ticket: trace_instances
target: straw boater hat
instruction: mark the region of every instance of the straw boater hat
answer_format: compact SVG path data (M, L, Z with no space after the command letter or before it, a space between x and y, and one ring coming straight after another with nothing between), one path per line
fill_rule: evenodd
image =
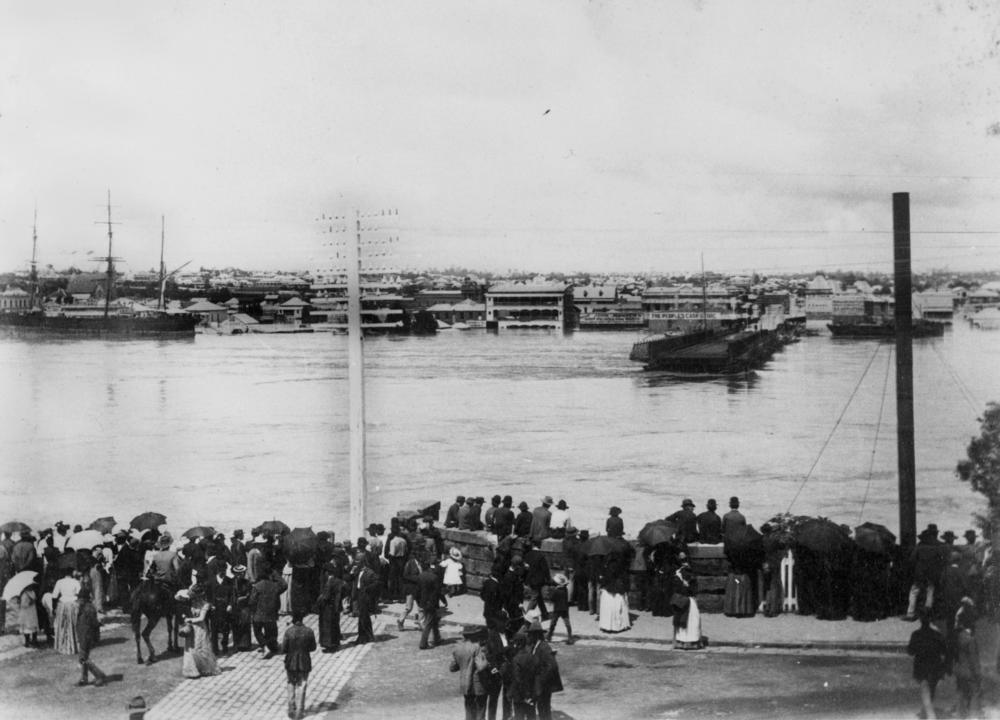
M452 559L459 561L463 558L460 550L456 547L452 547L449 551L449 554Z
M560 587L568 585L568 579L565 574L561 573L556 573L553 577L553 582Z
M238 574L245 573L247 569L245 565L239 564L232 567L233 574Z

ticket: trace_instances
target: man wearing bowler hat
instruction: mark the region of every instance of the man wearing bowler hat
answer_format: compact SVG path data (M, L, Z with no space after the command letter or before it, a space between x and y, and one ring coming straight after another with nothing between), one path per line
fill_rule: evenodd
M697 542L699 537L697 523L697 517L694 511L695 505L692 499L686 497L682 502L681 509L675 512L665 519L677 525L677 535L683 543L692 543Z
M716 513L717 503L715 499L711 497L706 504L706 511L697 516L698 542L710 544L717 544L722 542L722 518Z

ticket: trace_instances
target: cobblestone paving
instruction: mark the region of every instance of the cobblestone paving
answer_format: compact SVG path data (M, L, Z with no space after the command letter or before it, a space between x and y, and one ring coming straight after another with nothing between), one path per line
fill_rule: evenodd
M219 659L222 674L215 676L184 680L145 715L146 720L252 720L287 717L287 684L282 655L277 655L266 661L258 652L243 652ZM334 708L340 693L358 664L370 648L370 644L356 645L350 644L334 654L313 653L313 668L308 682L306 716L316 716ZM356 633L357 619L345 616L341 625L345 637ZM304 623L318 633L316 615L305 617ZM279 640L290 621L286 618L279 622ZM377 635L382 628L376 617L373 626Z

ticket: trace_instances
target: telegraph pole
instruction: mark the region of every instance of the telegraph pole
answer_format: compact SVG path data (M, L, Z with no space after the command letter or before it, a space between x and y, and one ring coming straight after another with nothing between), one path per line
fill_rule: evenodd
M361 247L361 226L360 211L355 212L355 242L348 241L347 265L348 315L348 347L350 452L349 456L350 476L350 533L352 542L364 535L367 492L365 453L366 444L365 427L363 341L361 318L360 257Z
M899 498L900 542L903 548L913 548L916 543L916 510L913 377L912 346L912 298L909 193L893 193L895 328L896 364L897 439Z
M348 308L348 370L349 392L349 480L350 536L353 541L363 536L366 527L367 509L366 442L363 329L361 316L362 304L361 276L389 273L388 267L379 265L375 258L388 256L385 247L381 253L367 250L370 246L381 245L385 246L398 241L398 237L366 240L364 234L385 228L362 226L362 219L379 218L384 222L386 218L398 215L398 211L382 211L378 214L364 214L355 209L353 233L348 231L346 217L322 215L321 221L329 223L326 232L343 232L345 237L330 244L346 246L342 265L340 252L334 253L338 261L336 272L346 275Z

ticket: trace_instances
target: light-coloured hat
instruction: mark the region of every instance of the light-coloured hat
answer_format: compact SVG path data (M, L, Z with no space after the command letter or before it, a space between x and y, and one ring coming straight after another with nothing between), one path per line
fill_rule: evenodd
M245 565L239 564L232 567L232 571L234 574L245 573L247 569Z
M452 559L457 560L461 560L462 556L461 551L456 547L452 547L449 551L449 555Z
M559 586L564 586L568 585L568 579L565 574L561 573L556 573L552 578L554 583Z

